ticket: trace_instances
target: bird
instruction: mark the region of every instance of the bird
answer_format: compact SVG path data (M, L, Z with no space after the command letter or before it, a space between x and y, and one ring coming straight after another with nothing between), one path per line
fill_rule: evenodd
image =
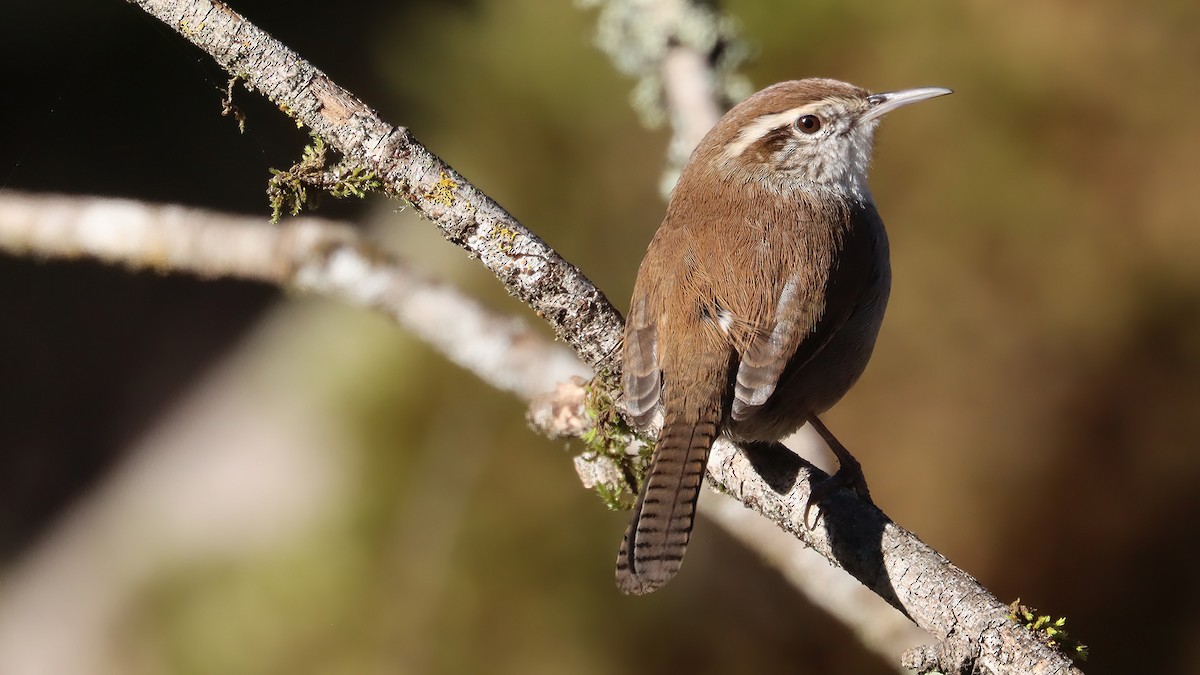
M913 103L952 93L948 88L929 87L877 93L834 79L811 78L781 82L763 89L729 110L704 136L687 161L670 196L664 219L649 245L637 275L622 343L622 407L634 427L646 427L661 410L662 426L618 554L615 583L623 594L642 595L659 589L678 573L690 538L700 488L712 444L721 434L740 444L775 442L812 423L840 461L828 488L851 484L867 495L860 466L817 417L842 398L865 370L880 329L892 284L888 240L866 180L877 126L883 115Z

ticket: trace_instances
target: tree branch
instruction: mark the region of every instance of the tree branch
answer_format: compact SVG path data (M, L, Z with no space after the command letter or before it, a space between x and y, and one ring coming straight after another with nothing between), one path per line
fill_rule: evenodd
M205 0L132 0L212 57L227 70L311 129L352 164L373 172L385 191L408 202L437 226L447 239L477 257L514 294L545 319L580 358L602 376L612 371L621 334L622 316L580 271L561 257L496 203L417 141L407 129L385 123L378 114L295 53L222 3Z
M662 185L664 195L669 191L692 150L728 107L752 93L749 83L737 71L749 51L736 37L733 22L716 10L712 3L693 0L581 0L581 5L601 7L597 22L596 45L609 55L617 69L638 79L632 98L632 105L647 126L656 127L666 121L670 123L672 136L667 155L667 167Z
M406 129L385 124L377 114L308 63L224 5L203 0L133 0L137 4L213 56L227 70L261 92L312 129L350 162L374 173L389 192L411 202L418 211L434 222L448 239L478 257L512 293L530 305L585 362L611 382L619 367L615 357L621 334L621 317L580 271L565 261L499 206L417 142ZM943 642L937 649L920 653L920 665L951 671L1077 673L1066 657L1040 642L1033 633L1006 618L1007 608L967 575L873 507L843 492L823 501L820 520L809 529L801 519L812 485L826 476L791 453L776 450L741 452L725 441L715 446L708 473L714 484L761 513L854 576ZM359 294L362 284L373 278L368 268L346 276L355 283L324 288L298 272L295 280L327 293L343 289L347 299L384 307L386 294ZM329 268L318 279L337 279L337 256L325 258ZM235 259L226 262L234 267L247 261Z
M233 278L265 282L381 312L443 353L450 361L470 371L495 388L516 394L526 400L553 389L558 381L591 374L570 350L549 340L522 320L493 313L452 287L423 278L350 226L314 217L293 218L276 227L261 218L241 217L176 206L149 205L129 200L26 195L0 191L0 250L11 254L63 259L86 257L127 268L193 274L207 278Z

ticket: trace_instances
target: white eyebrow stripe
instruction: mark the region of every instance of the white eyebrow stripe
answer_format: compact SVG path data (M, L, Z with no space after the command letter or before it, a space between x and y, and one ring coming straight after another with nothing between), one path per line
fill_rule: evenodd
M725 159L733 159L738 157L749 147L776 128L790 123L804 112L818 106L811 104L780 112L762 116L756 119L739 133L736 139L727 146L723 155Z

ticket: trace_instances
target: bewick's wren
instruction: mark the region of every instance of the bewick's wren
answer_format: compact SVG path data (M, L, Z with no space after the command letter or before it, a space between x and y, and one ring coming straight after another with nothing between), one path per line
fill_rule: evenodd
M901 106L950 93L948 89L926 88L876 94L836 80L808 79L774 84L733 108L709 131L692 154L673 191L665 218L641 263L626 327L623 357L625 407L636 425L647 424L661 404L664 418L651 466L618 555L616 581L622 593L647 594L676 575L686 550L707 458L714 439L723 433L740 442L777 441L812 422L840 459L839 480L862 483L861 469L817 418L845 394L866 368L887 304L891 277L886 234L868 188L867 171L879 117Z

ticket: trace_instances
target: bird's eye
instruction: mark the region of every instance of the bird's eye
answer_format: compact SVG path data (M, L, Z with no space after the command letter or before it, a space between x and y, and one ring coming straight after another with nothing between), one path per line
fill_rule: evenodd
M821 121L816 115L804 115L797 119L794 125L797 130L806 134L813 134L820 130L821 126Z

